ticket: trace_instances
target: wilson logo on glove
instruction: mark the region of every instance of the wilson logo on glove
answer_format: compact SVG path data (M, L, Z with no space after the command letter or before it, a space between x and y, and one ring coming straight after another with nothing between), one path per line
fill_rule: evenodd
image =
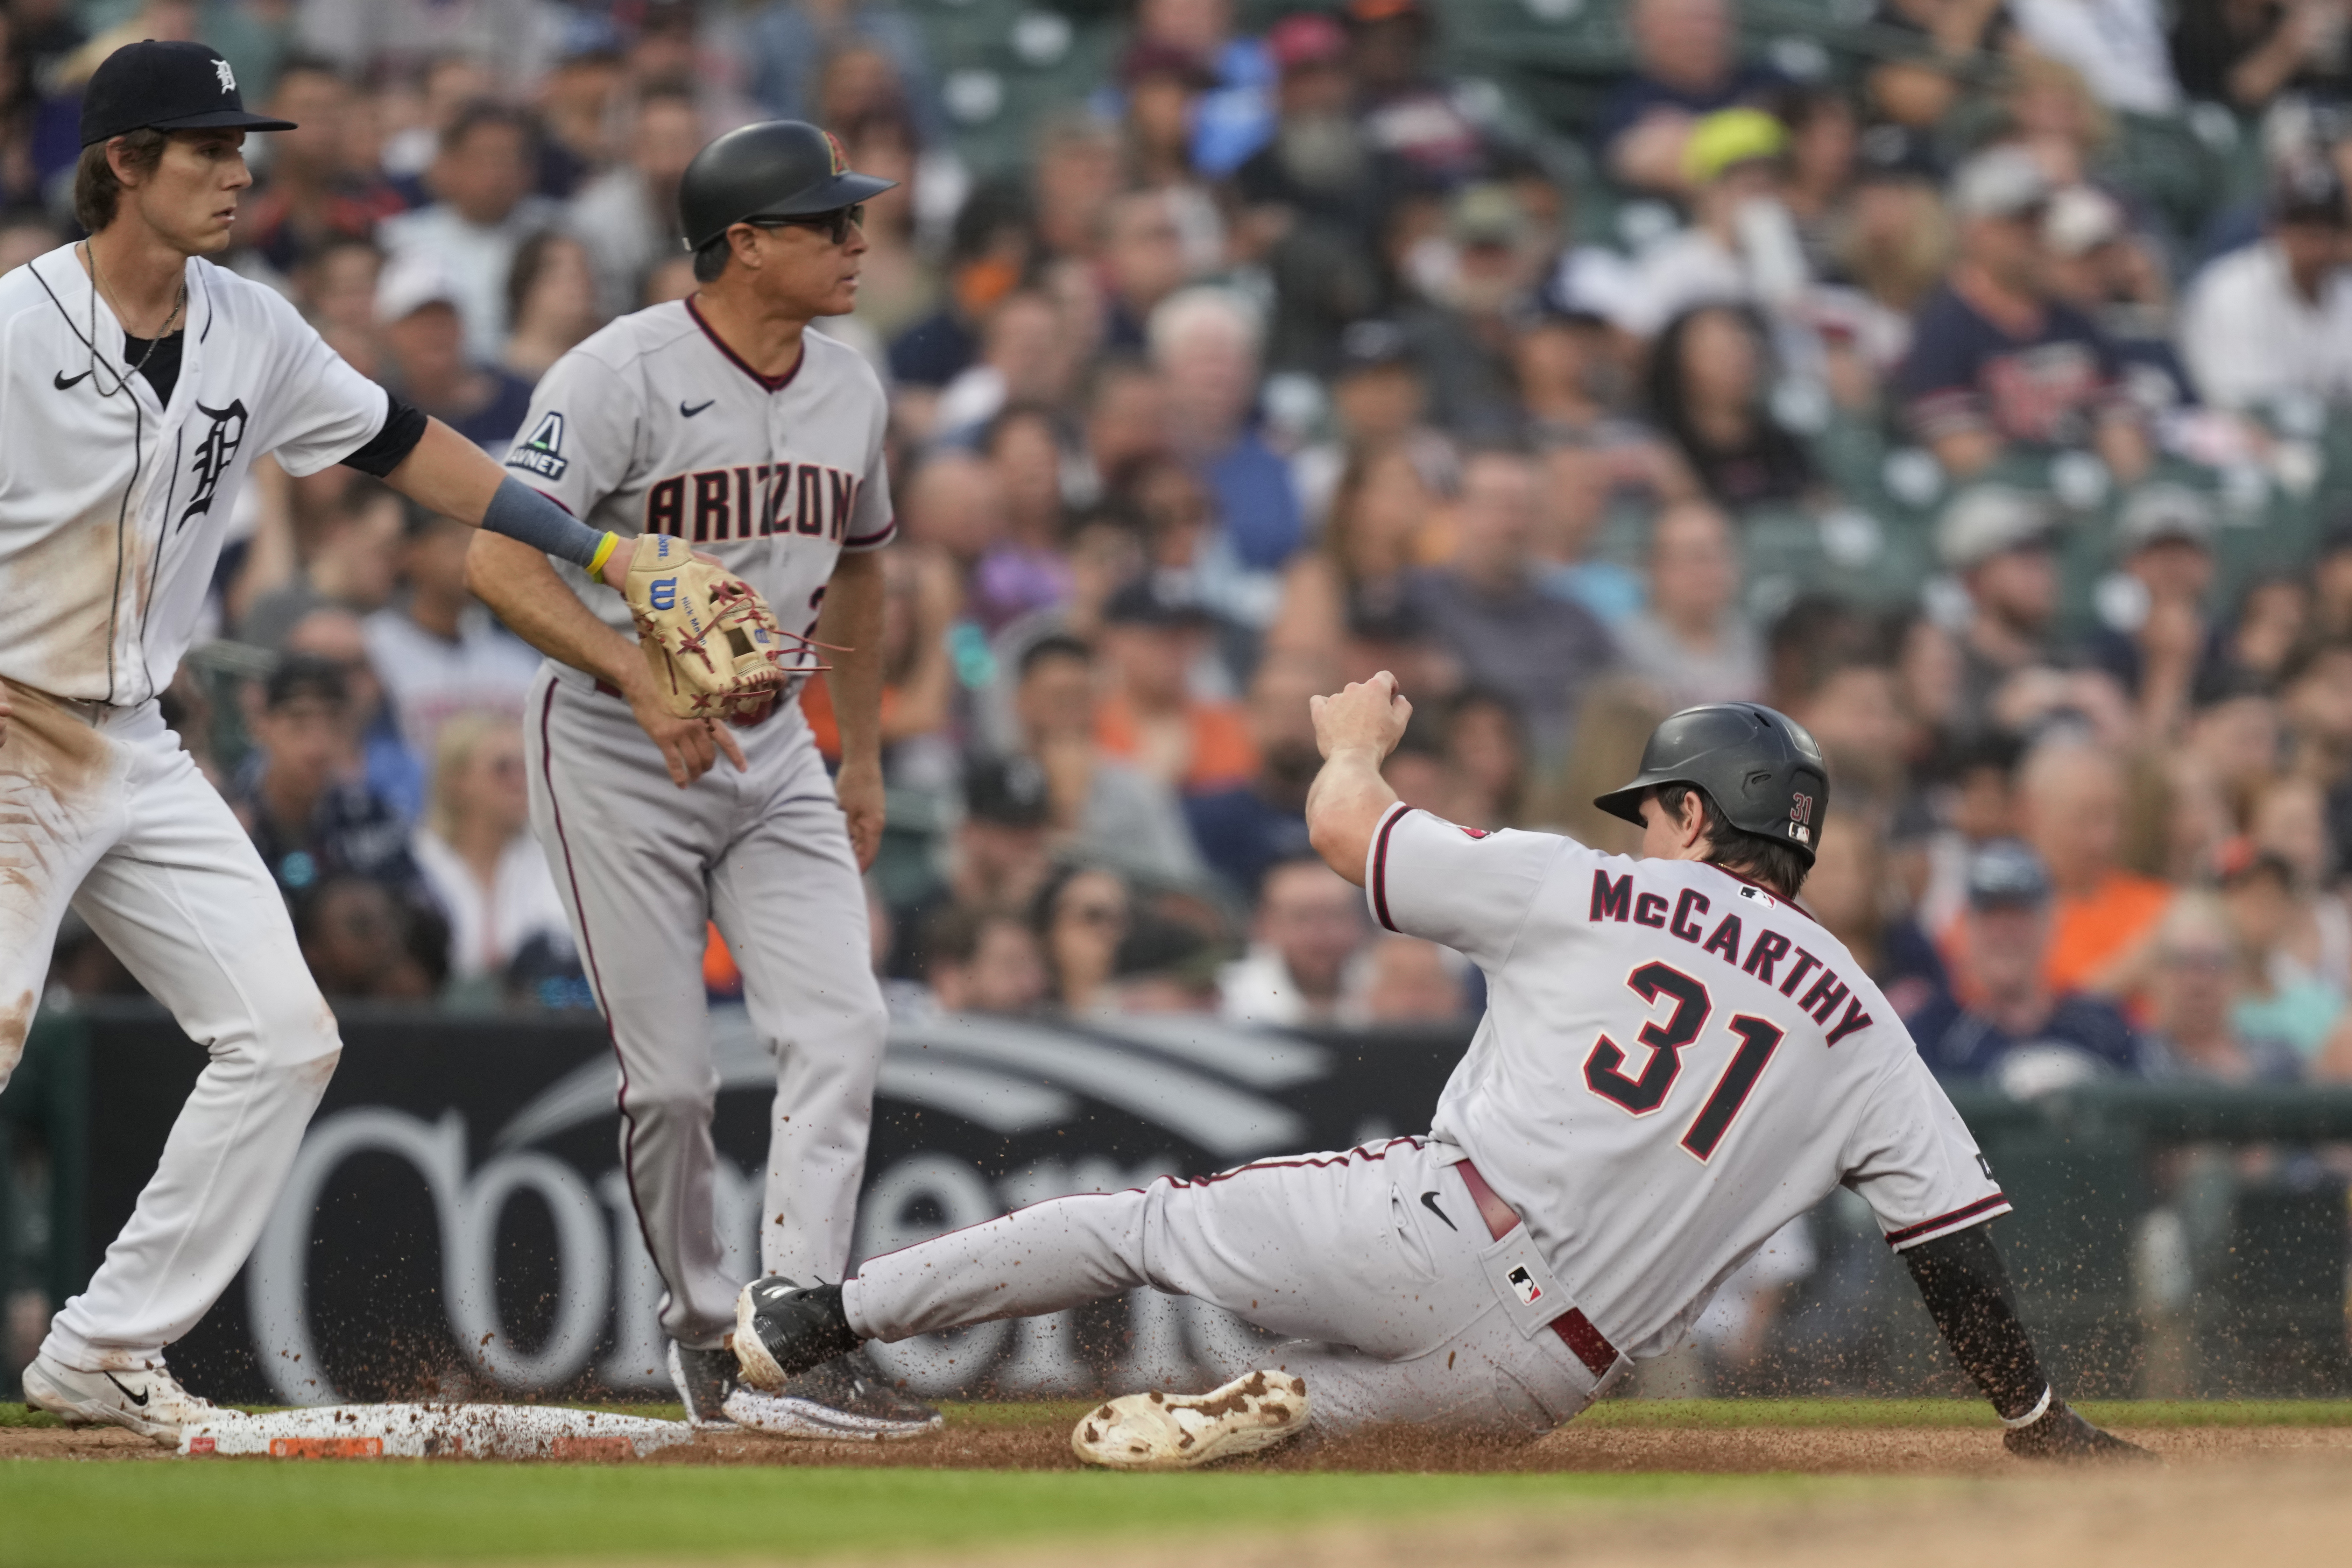
M691 556L683 543L655 535L658 547L633 562L625 590L649 670L667 710L678 718L715 718L740 723L764 719L793 679L829 668L814 660L814 651L825 646L783 630L757 590L715 563Z
M675 608L677 595L677 582L675 578L666 578L654 582L650 586L648 596L649 606L656 611L667 612Z

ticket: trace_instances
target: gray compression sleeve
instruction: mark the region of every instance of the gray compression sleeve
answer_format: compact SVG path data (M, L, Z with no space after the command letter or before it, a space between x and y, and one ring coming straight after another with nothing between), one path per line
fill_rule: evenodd
M545 496L510 476L504 479L483 515L480 526L587 569L604 539L602 531L588 527Z

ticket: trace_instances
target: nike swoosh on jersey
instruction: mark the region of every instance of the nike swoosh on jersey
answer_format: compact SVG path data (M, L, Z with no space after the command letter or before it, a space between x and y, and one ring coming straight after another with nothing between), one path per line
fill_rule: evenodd
M1439 1208L1436 1199L1438 1195L1433 1189L1421 1194L1420 1200L1426 1208L1451 1229L1458 1230L1458 1226Z
M68 378L62 370L54 374L53 384L56 390L62 391L68 390L93 374L91 370L85 371Z
M149 1395L145 1391L135 1393L121 1383L110 1372L105 1374L110 1382L129 1400L135 1405L143 1408L149 1402Z
M689 408L681 399L679 410L682 416L691 418L713 405L716 400L712 399Z

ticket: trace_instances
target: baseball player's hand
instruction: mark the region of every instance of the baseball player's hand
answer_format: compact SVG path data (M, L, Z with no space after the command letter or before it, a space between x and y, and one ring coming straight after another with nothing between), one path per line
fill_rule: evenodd
M878 852L886 817L884 780L878 760L845 760L835 777L836 791L860 872L870 868Z
M1385 757L1401 741L1412 713L1412 705L1398 690L1394 676L1384 669L1362 683L1349 683L1339 695L1310 698L1310 710L1320 754L1328 761L1340 752L1370 751L1376 761Z
M737 742L725 725L708 719L676 717L646 678L632 680L626 693L633 715L659 749L675 784L684 789L709 771L722 751L737 772L746 771L746 761Z

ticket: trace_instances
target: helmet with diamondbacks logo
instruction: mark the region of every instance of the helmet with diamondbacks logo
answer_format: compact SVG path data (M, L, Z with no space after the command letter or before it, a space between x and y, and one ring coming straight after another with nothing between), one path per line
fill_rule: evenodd
M1810 865L1814 858L1829 797L1829 783L1821 747L1804 728L1775 710L1757 703L1737 702L1696 706L1672 715L1659 724L1646 743L1636 777L1619 789L1594 798L1595 806L1640 826L1642 800L1653 788L1677 784L1703 788L1732 826L1787 844Z
M895 182L852 172L838 139L815 126L798 121L772 121L740 127L709 142L692 158L680 181L679 199L681 223L688 249L696 251L725 233L733 224L828 213L856 205L894 187Z

